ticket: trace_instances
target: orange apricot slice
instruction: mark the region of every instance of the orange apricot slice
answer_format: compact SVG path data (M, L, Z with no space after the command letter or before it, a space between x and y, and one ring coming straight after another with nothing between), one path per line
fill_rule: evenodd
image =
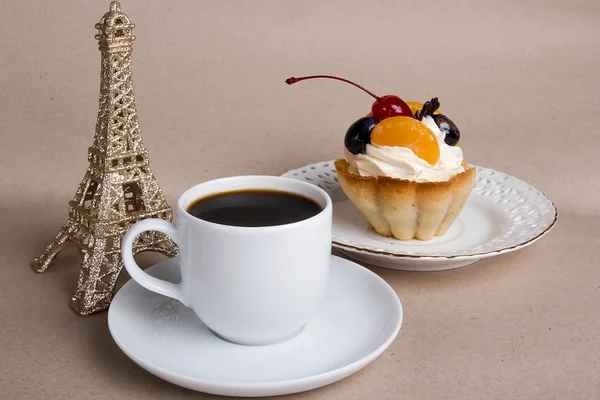
M424 104L420 102L412 101L407 101L406 103L409 107L413 113L413 115L417 112L421 111L422 108ZM441 114L441 110L437 110L433 113L436 114Z
M412 117L400 116L385 119L377 124L373 129L371 133L371 139L372 143L383 146L388 146L405 147L411 149L415 155L432 165L436 164L440 157L440 152L438 142L435 134L420 121Z

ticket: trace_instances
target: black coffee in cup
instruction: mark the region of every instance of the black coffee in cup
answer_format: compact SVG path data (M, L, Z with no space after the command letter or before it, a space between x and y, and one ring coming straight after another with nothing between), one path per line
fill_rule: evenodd
M273 190L249 189L251 190L229 191L212 195L196 200L187 207L188 213L197 218L218 224L245 227L257 227L272 226L288 224L304 220L314 216L321 212L323 208L313 200L300 195L283 191Z

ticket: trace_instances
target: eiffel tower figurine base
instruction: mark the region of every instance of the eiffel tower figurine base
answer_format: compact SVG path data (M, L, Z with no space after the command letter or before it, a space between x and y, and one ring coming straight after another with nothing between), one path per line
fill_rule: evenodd
M89 239L87 230L77 224L74 218L70 218L60 231L54 240L47 248L43 254L32 262L31 266L37 273L43 273L62 249L71 244L78 248L81 258L81 268L76 291L71 301L71 307L83 317L107 309L110 304L118 277L123 268L120 250L122 235L96 239ZM145 232L138 237L133 247L134 254L149 251L161 253L170 258L178 255L178 250L174 243L165 235L159 232Z

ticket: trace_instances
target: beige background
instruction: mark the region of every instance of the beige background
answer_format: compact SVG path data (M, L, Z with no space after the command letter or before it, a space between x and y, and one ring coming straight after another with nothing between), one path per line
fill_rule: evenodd
M600 399L600 346L599 191L600 1L487 1L263 1L123 0L123 8L138 26L134 57L134 76L140 120L152 167L171 204L185 188L207 179L238 174L278 174L311 162L340 157L344 132L353 121L368 112L372 99L355 89L337 82L315 81L288 87L282 81L293 74L334 73L360 82L376 92L422 101L438 95L445 112L460 126L467 161L511 173L546 192L562 212L557 227L539 243L513 254L491 258L465 269L436 273L409 273L373 268L395 288L405 307L406 319L397 340L375 363L353 376L326 388L289 397L295 399ZM99 57L93 26L108 8L108 1L23 1L3 1L0 23L0 398L13 399L184 399L213 398L165 383L139 368L119 351L107 331L106 313L82 319L67 306L78 274L78 257L73 249L62 252L45 275L36 275L27 264L40 253L66 219L66 207L87 167L86 154L94 133L99 83ZM155 256L145 255L146 265L157 260Z

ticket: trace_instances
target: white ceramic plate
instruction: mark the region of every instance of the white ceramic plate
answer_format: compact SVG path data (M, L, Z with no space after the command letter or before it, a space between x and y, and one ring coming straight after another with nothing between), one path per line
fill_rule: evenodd
M445 235L426 241L402 241L378 235L344 194L339 184L333 161L308 165L288 172L282 176L308 181L326 190L333 199L333 246L347 256L359 261L386 268L420 271L433 271L457 268L471 264L482 258L507 253L532 244L548 232L556 223L558 214L554 205L541 191L514 177L488 168L477 167L476 185L469 198L463 211Z
M115 341L125 354L144 369L165 380L190 389L215 394L232 396L260 397L295 393L321 387L347 377L375 360L392 342L398 333L402 322L402 309L399 299L391 287L374 273L348 260L332 256L331 272L327 294L321 308L298 336L286 342L268 346L245 346L230 343L213 334L196 316L193 311L176 301L148 291L131 280L120 289L113 300L108 313L109 329ZM180 282L178 262L177 258L157 264L146 271L153 276L174 282Z

